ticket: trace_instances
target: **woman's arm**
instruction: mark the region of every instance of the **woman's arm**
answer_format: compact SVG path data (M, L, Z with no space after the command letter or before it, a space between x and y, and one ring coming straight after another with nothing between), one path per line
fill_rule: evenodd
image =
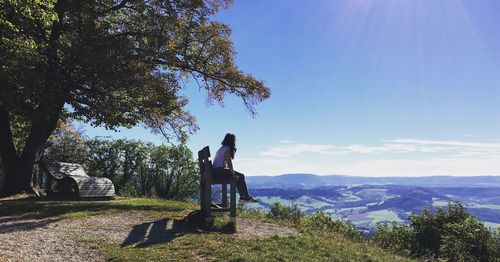
M231 153L228 151L227 150L224 154L224 157L230 171L233 176L234 179L236 177L235 174L232 163Z

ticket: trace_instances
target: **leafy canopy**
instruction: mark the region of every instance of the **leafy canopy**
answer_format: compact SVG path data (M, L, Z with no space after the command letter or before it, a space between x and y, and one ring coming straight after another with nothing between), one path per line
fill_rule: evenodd
M0 107L9 112L11 121L32 123L35 119L46 116L62 116L85 121L95 126L102 125L110 129L120 126L143 124L169 137L173 134L182 140L197 128L194 117L184 110L188 99L177 94L186 80L191 79L207 92L209 99L221 103L227 94L240 96L250 113L255 115L255 105L269 97L270 92L263 82L241 71L235 64L235 54L230 37L231 31L227 25L212 20L213 16L222 9L230 6L231 0L158 0L154 1L124 0L99 0L91 1L69 0L0 0Z

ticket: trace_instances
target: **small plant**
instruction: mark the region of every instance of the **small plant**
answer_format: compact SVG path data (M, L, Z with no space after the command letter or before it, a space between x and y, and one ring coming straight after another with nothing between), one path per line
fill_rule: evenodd
M300 209L299 208L297 204L293 204L293 205L289 207L279 203L280 202L275 202L271 207L270 211L267 215L268 218L283 220L289 220L293 222L299 222L302 217L304 217L304 215Z
M335 232L343 235L351 239L358 240L362 240L362 234L352 225L337 219L333 220L329 215L321 211L317 212L310 216L306 216L302 218L301 223L305 226L317 230L325 231L330 232Z

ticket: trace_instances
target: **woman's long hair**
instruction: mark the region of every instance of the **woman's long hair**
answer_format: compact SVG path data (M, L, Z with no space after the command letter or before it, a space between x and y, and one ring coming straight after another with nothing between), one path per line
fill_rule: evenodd
M236 153L235 140L235 135L231 133L227 133L224 138L222 142L220 143L224 146L229 146L231 151L231 158L234 159L235 151Z

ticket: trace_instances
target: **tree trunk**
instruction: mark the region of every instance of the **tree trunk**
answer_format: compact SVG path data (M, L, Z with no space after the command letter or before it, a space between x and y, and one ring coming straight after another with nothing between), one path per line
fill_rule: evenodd
M4 162L5 179L4 184L5 182L4 190L5 188L5 193L9 195L23 192L34 193L32 181L32 176L34 164L34 156L29 159L24 159L18 158L14 160Z
M12 133L10 127L11 125L8 112L0 105L0 152L3 164L5 175L4 188L4 192L8 195L24 192L34 193L32 177L35 159L42 145L46 142L50 135L56 128L60 113L62 109L62 104L58 111L54 111L53 115L47 114L37 118L32 121L29 135L21 154L19 154L14 146Z

